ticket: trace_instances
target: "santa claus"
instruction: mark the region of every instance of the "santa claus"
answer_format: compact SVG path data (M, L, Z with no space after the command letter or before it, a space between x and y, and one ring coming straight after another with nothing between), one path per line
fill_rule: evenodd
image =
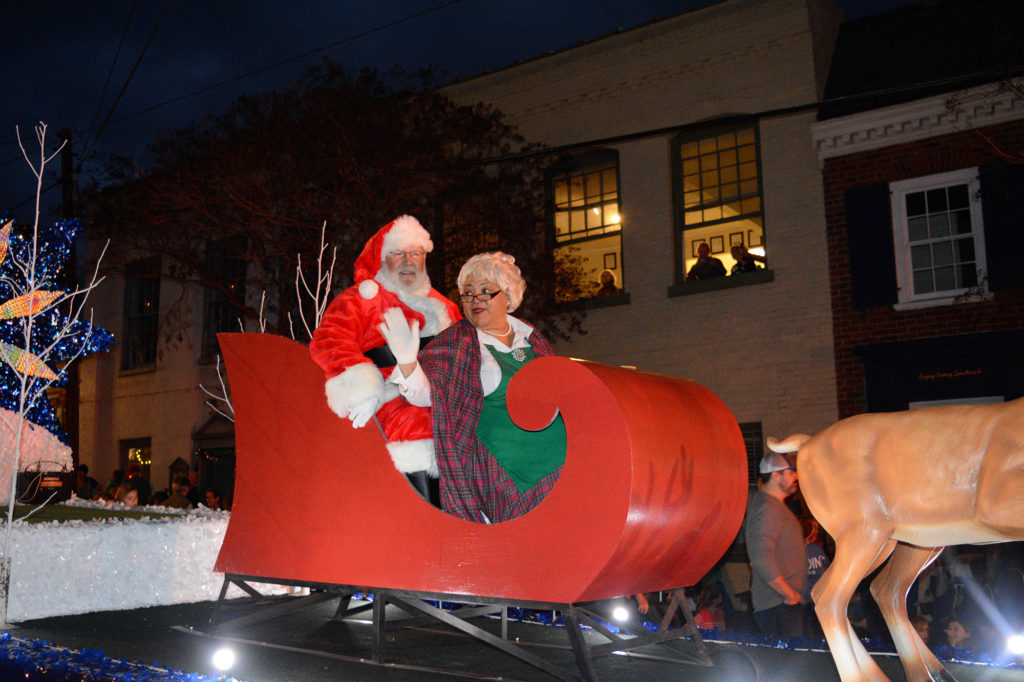
M363 427L375 414L385 436L388 450L396 468L408 476L424 495L425 474L435 478L438 474L432 438L429 408L412 406L400 397L396 386L384 380L396 363L378 327L386 311L396 307L402 310L410 325L418 327L421 346L461 317L458 306L431 287L425 267L426 255L434 248L428 232L412 216L401 216L383 227L368 241L355 264L355 283L336 297L327 308L310 343L310 354L326 373L325 391L328 405L340 417L350 419L354 428Z

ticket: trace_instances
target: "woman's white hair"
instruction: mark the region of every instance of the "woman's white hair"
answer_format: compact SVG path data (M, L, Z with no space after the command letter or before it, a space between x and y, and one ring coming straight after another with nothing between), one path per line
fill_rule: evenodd
M519 268L514 264L515 260L513 256L500 252L488 252L472 256L462 267L457 278L457 284L460 294L464 293L466 283L471 277L493 281L505 295L508 301L507 312L511 313L518 308L522 300L526 285Z

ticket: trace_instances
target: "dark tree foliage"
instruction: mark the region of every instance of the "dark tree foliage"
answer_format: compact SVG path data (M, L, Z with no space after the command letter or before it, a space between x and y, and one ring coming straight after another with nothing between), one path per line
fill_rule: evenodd
M497 110L486 105L462 106L429 89L391 86L375 71L353 73L328 60L288 90L238 98L223 115L162 135L150 148L155 161L144 170L125 158L108 162L106 172L111 181L92 198L92 235L112 239L108 260L114 267L142 257L161 256L165 279L219 289L243 319L257 317L259 295L242 300L237 291L266 291L268 331L289 335L286 311L296 319L295 272L299 253L309 280L323 224L329 245L336 247L335 292L351 283L352 267L366 240L384 223L402 214L414 214L431 233L436 249L427 262L433 283L439 290L453 295L455 275L467 257L482 250L500 249L515 255L529 286L521 314L550 334L564 338L580 329L580 315L556 306L555 291L573 290L576 275L571 260L558 269L543 220L543 156L517 155L528 148ZM248 262L246 288L231 287L217 266L227 256ZM189 313L171 308L160 323L167 330ZM210 248L217 249L219 258L209 258Z

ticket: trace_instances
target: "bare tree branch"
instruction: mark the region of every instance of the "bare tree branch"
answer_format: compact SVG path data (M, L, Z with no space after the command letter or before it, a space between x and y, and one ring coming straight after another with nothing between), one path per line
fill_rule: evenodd
M54 350L63 342L74 337L78 339L71 356L60 358L65 368L83 354L89 345L93 331L90 318L86 331L81 332L81 318L89 295L104 279L98 275L99 262L107 251L105 246L88 283L69 292L53 290L56 282L47 281L40 267L40 203L46 166L61 150L47 157L45 150L47 125L41 123L34 128L40 152L37 166L18 137L23 155L36 179L36 204L31 236L31 245L24 260L18 256L19 250L5 247L4 255L21 276L21 281L5 276L4 282L17 299L27 303L11 314L19 315L23 344L20 348L12 349L1 358L10 366L19 383L18 408L15 424L4 415L3 422L14 431L14 453L11 471L4 544L2 556L7 561L10 557L17 478L23 452L23 437L28 413L34 404L59 377L48 365L55 364ZM33 347L34 331L37 321L57 305L67 307L66 316L47 344L41 349ZM6 602L1 615L6 624Z

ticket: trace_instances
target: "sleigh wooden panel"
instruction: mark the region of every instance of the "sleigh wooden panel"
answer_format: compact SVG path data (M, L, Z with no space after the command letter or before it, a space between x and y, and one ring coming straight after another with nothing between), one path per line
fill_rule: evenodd
M215 571L284 583L364 586L423 593L473 596L524 602L576 603L692 585L714 565L735 537L743 517L747 491L747 457L738 425L726 406L707 389L691 381L558 357L540 358L528 364L509 385L509 412L522 429L541 428L560 410L567 429L567 452L563 473L547 498L531 512L505 523L487 525L461 520L427 504L392 465L381 434L372 424L357 430L328 410L323 391L324 376L303 345L282 337L257 334L220 334L236 417L237 467L233 510Z

